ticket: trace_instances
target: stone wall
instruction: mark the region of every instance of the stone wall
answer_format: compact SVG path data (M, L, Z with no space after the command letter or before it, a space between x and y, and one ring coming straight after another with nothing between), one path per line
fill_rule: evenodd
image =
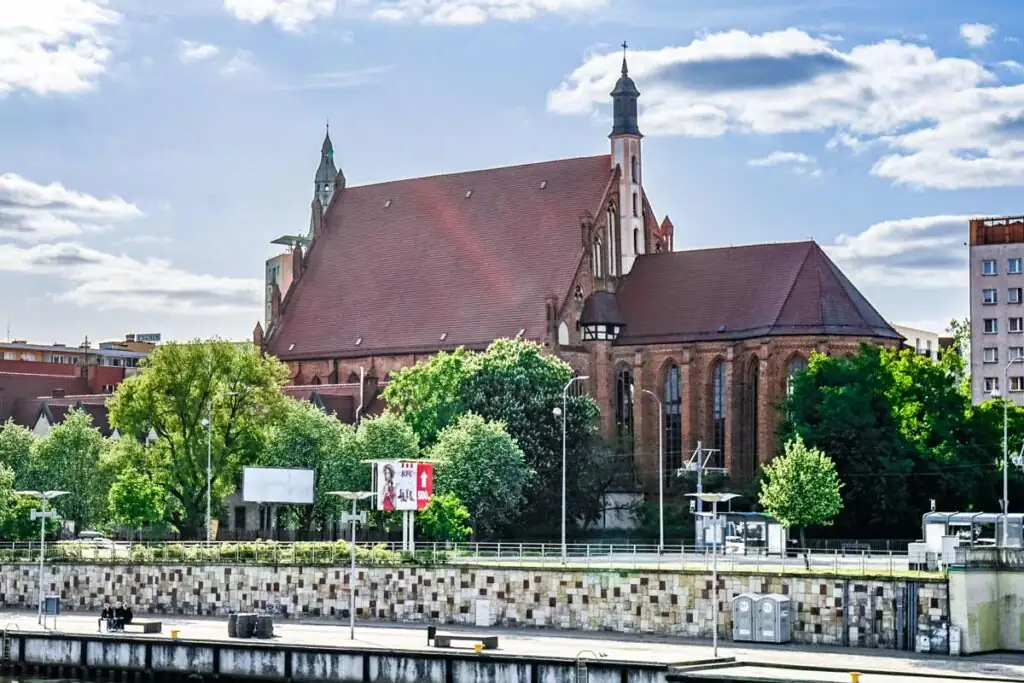
M712 584L709 574L660 571L568 571L495 567L383 568L357 569L357 617L389 621L541 627L710 638L712 625ZM121 599L133 604L137 613L222 615L233 611L268 610L290 618L348 618L349 580L347 567L160 566L55 565L46 568L47 592L60 593L64 611L97 611L103 603ZM892 648L908 641L910 650L916 646L910 630L896 631L913 614L917 635L928 636L931 652L947 652L949 612L947 582L863 578L731 575L719 575L720 637L731 639L731 597L741 593L778 593L791 597L793 641L804 643ZM0 607L25 607L35 603L37 566L26 564L0 567ZM898 597L917 594L917 604L898 617Z

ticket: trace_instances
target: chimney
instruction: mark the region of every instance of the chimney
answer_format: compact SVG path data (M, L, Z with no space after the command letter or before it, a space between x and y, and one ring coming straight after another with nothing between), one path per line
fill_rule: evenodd
M324 210L319 198L314 198L311 208L312 217L311 217L313 237L314 242L323 230L324 217L323 216Z
M293 264L292 262L292 271L293 285L302 277L303 263L303 251L301 243L297 242L295 243L292 253Z
M64 398L66 395L66 388L54 388L52 391L52 398Z
M258 321L253 331L253 343L258 349L262 350L263 346L263 340L264 334L262 326Z
M281 293L280 288L276 282L272 283L270 319L270 325L273 326L280 316L281 302Z

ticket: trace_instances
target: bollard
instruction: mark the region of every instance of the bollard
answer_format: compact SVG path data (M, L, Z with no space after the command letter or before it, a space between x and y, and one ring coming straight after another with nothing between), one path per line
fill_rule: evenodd
M179 635L180 631L176 629L171 629L170 634L172 639L177 639Z
M484 647L483 643L478 642L474 644L473 648L475 653L479 654L483 651Z
M851 679L851 683L859 683L861 674L858 672L850 672Z

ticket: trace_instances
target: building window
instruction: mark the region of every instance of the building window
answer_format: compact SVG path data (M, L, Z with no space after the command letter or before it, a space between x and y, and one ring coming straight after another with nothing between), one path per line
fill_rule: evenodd
M682 464L681 377L679 366L671 365L666 376L664 406L664 445L665 469L667 473L681 468Z
M639 217L639 204L638 193L634 192L632 196L633 216L635 217Z
M759 404L760 360L755 356L749 363L744 383L745 393L743 402L744 416L744 428L743 471L752 475L756 470L758 461L759 413Z
M712 366L711 373L712 384L711 427L711 448L713 452L712 458L720 468L725 461L724 454L726 435L727 399L726 370L724 362L719 360Z
M571 398L578 398L586 394L585 388L586 389L585 385L588 380L582 380L580 381L572 382L569 387L567 396ZM579 373L574 370L572 375L574 378L579 376Z
M110 384L106 384L102 386L102 393L107 394L112 394L114 391L114 386Z
M985 347L983 351L983 363L998 363L998 348L994 347Z
M921 353L921 349L920 338L915 338L915 344L914 348L916 353L920 354Z
M607 212L607 225L609 248L609 255L608 253L609 265L607 271L608 275L614 277L617 273L617 268L619 248L618 241L618 229L616 209L615 205L610 205Z
M1019 376L1009 377L1010 386L1009 384L1009 391L1014 392L1019 392L1024 391L1024 377Z
M1020 274L1022 271L1022 259L1018 257L1019 258L1014 258L1008 259L1008 273L1013 274Z
M17 360L17 353L12 351L5 351L4 354L4 360Z
M598 240L594 240L593 251L592 257L593 261L593 273L595 278L601 278L603 273L602 262L602 253L601 244Z
M789 362L787 370L787 384L786 389L787 395L792 394L794 386L794 378L799 374L807 370L808 365L807 360L800 356L794 356Z
M997 274L996 260L992 259L987 259L982 261L982 274L988 276Z
M1020 359L1024 359L1024 346L1011 346L1008 350L1008 361L1015 361L1019 362Z
M633 233L633 251L635 255L639 255L641 253L640 248L640 232L639 228L634 228Z
M243 531L246 529L246 506L236 506L234 509L234 530Z
M558 325L558 342L560 346L565 346L569 345L570 341L569 334L569 330L568 326L564 320Z
M1008 320L1008 332L1013 333L1020 333L1024 332L1024 318L1020 317L1010 317Z
M933 357L932 356L932 341L933 340L930 339L926 340L926 346L925 355L929 358Z
M999 386L998 377L985 377L984 380L984 391L987 393L993 393L999 390Z
M983 289L983 305L993 305L997 303L997 289Z
M616 428L620 446L628 446L633 434L633 408L634 390L632 374L628 367L622 367L617 371L616 390Z
M1020 304L1022 301L1022 288L1016 287L1018 288L1009 288L1008 291L1007 302L1013 304Z
M632 182L639 184L640 180L639 175L638 161L636 156L634 154L631 158L631 178Z
M991 318L987 318L983 320L983 332L987 334L993 334L998 333L998 323L997 319Z

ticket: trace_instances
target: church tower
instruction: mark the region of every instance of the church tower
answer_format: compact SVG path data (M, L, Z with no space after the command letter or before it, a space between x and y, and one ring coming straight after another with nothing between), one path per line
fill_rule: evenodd
M621 75L610 95L613 99L613 127L610 134L612 166L620 168L618 200L619 219L619 248L620 262L617 269L620 275L628 274L637 256L646 252L645 240L642 180L641 134L638 127L638 99L640 94L633 80L629 77L626 56L627 43L624 42Z
M319 200L325 211L333 195L335 180L338 172L334 160L334 154L333 145L329 135L329 124L322 146L320 164L315 175L315 198Z

